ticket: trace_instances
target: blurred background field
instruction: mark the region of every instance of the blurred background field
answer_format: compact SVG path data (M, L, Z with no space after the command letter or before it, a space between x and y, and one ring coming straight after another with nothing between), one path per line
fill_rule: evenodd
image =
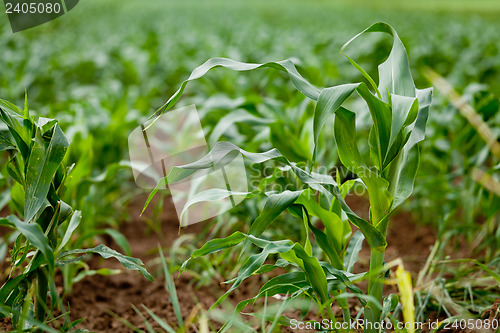
M247 62L261 62L291 58L304 76L319 88L364 79L339 52L341 46L363 27L380 20L388 22L395 27L409 51L410 63L417 86L426 87L432 85L423 75L423 69L428 66L447 79L492 125L498 134L498 96L500 89L500 41L498 37L500 6L497 1L337 1L161 1L87 1L81 2L76 10L52 22L30 30L14 34L9 30L5 15L2 15L0 96L20 105L27 89L31 108L39 114L58 118L71 138L92 145L92 173L102 172L109 163L127 159L126 138L132 129L166 101L195 67L212 57L228 57ZM451 197L459 195L449 174L486 154L481 140L467 140L475 133L437 89L425 151L429 152L421 169L429 168L430 172L420 172L420 183L441 184ZM293 91L284 75L270 71L240 74L224 70L218 70L188 87L188 93L181 103L202 106L208 99L223 96L257 104L265 98L277 99L286 103ZM347 53L376 78L376 64L390 50L390 39L375 34L364 38L365 43L350 47ZM417 213L425 214L425 205L442 204L428 199L439 189L433 188L415 208ZM435 216L427 216L427 220L443 218L441 213ZM458 156L452 152L471 147ZM79 157L76 151L72 157L75 161Z
M117 228L130 218L128 206L141 206L145 193L135 185L128 167L127 136L171 96L194 68L213 57L227 57L246 62L262 62L292 59L301 74L318 88L365 80L339 51L343 44L364 28L377 21L385 21L396 29L407 49L416 86L420 88L436 86L414 194L404 207L416 222L432 226L441 247L458 234L451 247L471 246L473 255L490 262L498 258L500 246L499 194L480 185L473 171L478 169L490 176L498 186L500 170L499 157L493 155L477 132L426 74L429 67L448 81L476 111L496 136L500 136L500 1L490 0L469 1L463 0L378 1L360 0L263 1L138 0L82 0L75 9L54 21L27 31L12 34L5 14L0 16L0 97L22 106L26 89L32 113L57 119L72 143L66 162L76 162L83 185L78 185L67 197L74 207L83 211L82 234L92 235L93 229ZM202 123L208 136L218 122L232 110L240 108L269 123L284 124L285 132L272 127L260 136L269 136L281 152L291 160L298 162L311 152L307 124L296 120L310 111L302 96L295 92L285 74L266 69L249 73L237 73L222 69L217 69L189 85L178 106L195 104L203 116ZM346 52L377 80L377 66L390 52L392 40L374 33L349 47ZM266 141L255 138L261 127L235 126L221 138L250 144L254 152L272 148ZM12 204L6 178L0 179L0 210ZM324 161L331 168L339 161L326 158L335 154L334 142L322 141ZM472 272L447 272L456 275L455 282ZM279 144L291 139L294 148L289 150ZM495 296L479 293L487 305ZM235 210L234 217L241 218L241 211ZM368 122L361 130L369 131Z

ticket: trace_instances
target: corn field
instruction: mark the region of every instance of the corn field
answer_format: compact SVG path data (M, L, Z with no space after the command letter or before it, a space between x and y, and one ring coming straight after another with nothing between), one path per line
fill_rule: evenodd
M394 1L340 0L200 1L4 0L5 11L0 20L0 332L404 332L500 332L500 20L500 3L488 0Z

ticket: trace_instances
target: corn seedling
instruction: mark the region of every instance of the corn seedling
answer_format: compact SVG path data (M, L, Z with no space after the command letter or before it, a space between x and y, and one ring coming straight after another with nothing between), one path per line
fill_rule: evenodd
M268 281L254 298L237 304L236 313L259 298L288 293L291 300L304 295L316 303L321 314L333 321L337 321L330 305L335 299L343 310L343 321L351 321L345 290L350 290L359 300L363 306L365 320L372 324L382 321L384 252L387 245L386 237L390 216L411 194L419 163L419 142L423 140L431 97L431 89L420 90L415 88L405 48L394 29L385 23L376 23L344 44L343 50L361 35L371 32L383 32L392 36L394 41L391 52L387 60L379 66L379 85L353 60L346 56L370 84L354 83L320 89L316 88L300 75L291 61L270 62L262 64L250 64L222 58L213 58L194 70L190 77L154 116L158 116L170 109L179 99L189 81L200 78L213 68L219 66L239 71L245 71L268 67L286 72L297 90L316 103L312 125L314 147L308 167L302 168L290 161L276 149L261 153L251 153L229 142L217 142L206 157L188 165L174 167L151 194L146 206L158 190L166 185L183 179L201 169L222 167L240 153L252 163L263 163L272 159L289 168L302 183L302 189L292 191L252 193L265 198L266 204L247 232L236 232L226 238L211 240L192 254L183 267L196 258L241 244L257 246L262 251L249 257L243 264L231 287L213 306L217 306L248 277L280 267L294 267L293 271L278 276ZM317 162L317 147L322 128L335 115L333 132L339 157L343 165L357 176L367 189L370 202L369 220L365 220L353 212L344 199L354 181L341 184L330 176L312 171ZM302 220L307 237L301 244L289 240L269 241L261 236L277 216L286 210ZM358 138L356 132L356 113L342 106L354 92L366 102L373 124L365 145L369 149L366 153L358 147ZM349 243L352 232L348 221L358 227L371 249L370 268L366 274L352 274L351 270L360 248L359 235L355 234ZM227 197L233 193L225 189L211 189L196 194L185 206L201 201ZM313 234L327 261L321 261L314 255L309 233ZM354 282L369 278L368 294L364 295ZM263 264L271 254L281 258L273 265ZM312 218L322 220L324 230L315 227ZM376 332L368 325L365 331Z
M54 281L57 268L81 262L85 253L96 253L105 258L116 258L124 267L139 271L149 279L153 279L140 260L123 255L103 245L88 249L75 249L67 251L72 235L80 224L81 212L73 209L70 205L61 200L65 190L65 183L74 168L63 165L63 160L68 149L69 143L56 120L31 116L28 109L27 96L24 111L4 100L0 100L0 118L9 130L0 134L1 150L8 152L9 158L7 168L10 179L10 193L13 203L15 214L0 219L0 225L13 229L15 237L14 245L10 252L10 271L7 279L0 289L0 304L4 315L11 316L14 327L19 329L44 328L43 324L57 306L64 314L65 311ZM65 327L69 326L66 317Z

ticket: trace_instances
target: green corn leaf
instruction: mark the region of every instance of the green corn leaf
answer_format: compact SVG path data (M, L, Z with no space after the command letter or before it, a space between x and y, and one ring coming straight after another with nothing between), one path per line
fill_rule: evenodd
M418 100L414 97L410 97L402 96L391 94L392 108L392 121L390 134L389 147L391 147L394 143L398 134L402 131L405 126L409 125L414 122L417 117L418 113Z
M146 210L152 200L159 190L165 189L167 184L178 182L192 175L198 170L208 169L218 167L222 167L233 161L236 156L241 153L243 155L254 163L261 163L273 159L287 160L275 148L263 153L253 153L245 151L231 143L227 142L217 142L210 152L206 156L195 162L186 165L173 167L168 175L160 180L155 188L149 195L143 208L142 214ZM219 200L227 197L232 194L222 189L215 189L215 191L207 192L205 195L213 200ZM194 203L204 201L202 200L198 201L201 195L191 198Z
M233 160L238 154L242 154L254 163L261 163L273 159L284 159L277 149L272 149L263 153L252 153L244 150L229 142L217 142L216 144L208 154L199 160L195 162L186 165L174 167L167 178L171 182L176 182L185 178L185 176L181 173L187 170L205 169L221 165L225 165Z
M25 183L24 176L24 172L21 170L25 169L20 165L20 159L15 159L15 158L10 160L7 166L7 169L9 176L13 178L18 184L23 185L19 187L19 190L22 190L23 194L23 198L24 196L24 189L23 187ZM24 200L20 200L23 202L18 202L24 204Z
M42 117L39 117L36 122L35 124L41 129L41 134L42 132L44 136L47 135L51 135L50 133L53 126L57 124L59 122L55 119Z
M22 124L23 122L23 127L24 133L23 131L23 136L26 140L33 137L33 133L35 129L35 125L31 119L29 115L29 108L28 103L27 94L25 91L25 99L23 117Z
M14 144L10 142L10 140L6 138L2 135L0 133L0 151L13 150L17 149L16 148Z
M54 271L55 259L53 251L49 244L49 241L47 237L43 232L39 224L32 224L26 223L20 220L15 215L11 215L6 218L0 219L0 225L4 225L8 226L13 227L19 231L32 245L42 253L45 258L47 264L51 273Z
M292 258L292 262L297 263L301 266L306 274L308 281L323 302L327 301L328 297L328 285L325 273L318 261L315 257L309 256L301 245L287 240L283 241L270 241L258 238L251 235L246 235L236 231L235 233L223 239L216 239L208 242L198 250L194 252L188 261L185 262L181 268L181 272L184 270L189 260L218 251L234 246L242 242L245 238L263 249L261 253L253 255L246 260L239 272L238 275L230 289L222 296L217 301L212 307L213 308L219 304L235 289L247 278L255 274L264 265L265 261L270 254L280 253L285 260Z
M15 105L5 100L1 99L0 100L0 108L1 108L13 116L21 118L24 116L24 112Z
M418 168L420 157L419 148L417 144L425 138L425 131L432 94L432 89L426 89L422 90L417 90L418 106L419 108L417 117L414 123L407 128L411 131L409 139L397 157L391 163L388 168L388 178L391 184L389 190L394 198L392 205L392 210L396 208L408 198L413 191L413 187Z
M53 178L66 153L69 143L58 125L54 125L53 130L52 137L49 144L45 145L40 137L34 143L28 162L26 173L25 205L24 216L26 221L30 221L44 204L45 199L48 193ZM38 130L36 135L41 135Z
M278 294L283 294L290 295L290 300L298 297L304 293L308 293L312 288L306 279L305 273L297 271L282 274L271 279L262 286L258 294L254 297L250 299L239 302L235 308L235 314L239 314L248 305L263 297L271 297Z
M266 297L271 297L278 294L283 294L290 295L288 299L294 299L304 294L309 294L312 289L312 287L308 281L306 275L303 271L296 271L294 272L285 273L271 279L264 284L257 295L250 299L242 301L236 306L235 313L240 313L248 305L254 302L259 298ZM339 290L345 288L345 284L335 277L328 278L328 285L331 290ZM345 278L350 281L352 281L359 278L361 275L353 275Z
M342 223L344 224L343 233L342 246L343 244L343 251L346 247L352 234L352 229L350 225L348 220L342 218ZM356 183L361 183L358 178L353 180L349 180L343 183L340 187L340 191L341 195L344 200L349 192ZM332 203L330 210L336 214L340 217L342 216L342 208L338 200L335 199Z
M25 120L29 120L30 116L29 115L29 105L28 103L27 92L25 88L25 99L24 108L23 117Z
M198 161L185 165L173 167L171 171L158 185L156 189L160 189L162 184L164 186L165 182L170 183L174 183L182 180L191 175L198 170L207 169L217 167L223 167L232 161L240 154L253 163L262 163L271 160L275 160L291 167L293 171L302 182L310 184L329 184L336 185L335 181L330 176L324 176L318 179L315 175L310 174L299 168L295 164L290 162L276 149L272 149L262 153L254 153L246 151L231 143L227 142L217 142L209 153Z
M391 127L392 113L390 105L372 95L365 84L360 84L357 91L367 104L373 121L373 132L376 140L375 151L375 155L378 155L376 163L373 164L377 166L381 172L385 165L385 158L389 145Z
M21 124L21 116L18 115L16 111L17 107L6 101L0 99L0 115L1 119L7 126L16 144L17 148L25 161L28 157L29 153L29 146L31 138L24 138L24 130Z
M282 274L275 277L266 282L261 288L257 296L253 297L256 299L264 296L271 297L277 294L292 294L298 291L303 290L307 290L311 288L309 284L306 279L306 274L301 271L291 272Z
M342 184L341 181L340 176L340 172L337 172L337 177L339 178L338 183L341 184L339 188L341 196L345 201L345 198L349 192L357 182L361 184L363 183L358 179L354 179L346 181ZM339 201L334 199L335 200L331 203L330 210L340 217L342 212L342 208ZM344 242L346 245L349 239L349 238L346 239L345 237L347 233L348 233L350 237L350 234L351 231L349 227L349 230L343 230L345 231L344 236Z
M320 134L323 127L331 115L333 115L346 99L357 89L360 84L356 83L357 84L347 84L323 89L320 94L314 111L313 129L314 137L314 144L313 161L316 157L317 146Z
M71 259L65 260L58 259L55 263L56 267L59 267L67 265L76 263L81 262L85 259L84 256L79 256L81 257L76 257Z
M238 244L246 238L244 234L240 232L236 232L231 235L225 238L221 239L215 239L208 242L203 246L199 249L193 252L190 259L193 259L202 256L208 255L208 254L232 247Z
M309 216L306 209L302 209L302 219L304 223L304 227L305 239L303 247L307 255L311 256L312 254L312 246L309 235L310 234L309 230L309 226L311 225Z
M261 235L274 220L285 210L297 200L302 193L302 191L286 191L276 194L271 194L268 198L264 207L261 213L253 223L248 233L252 235L257 237Z
M315 142L314 153L314 159L316 153L320 132L329 117L334 114L340 109L343 102L355 91L364 99L367 104L374 122L374 132L376 155L378 156L375 164L383 171L383 163L387 154L391 132L391 120L392 114L390 106L371 94L365 83L357 83L355 84L349 84L327 88L323 89L318 100L314 113L314 126L313 124Z
M2 286L0 289L0 299L6 304L10 306L12 305L13 298L13 293L17 288L17 287L27 276L27 274L21 274L13 278L8 279Z
M149 280L153 282L153 278L144 266L143 262L139 259L126 256L100 243L97 247L89 249L78 249L61 253L58 258L59 259L68 256L68 255L85 254L93 253L101 255L104 259L115 258L126 268L133 270L137 270L145 277Z
M364 83L327 88L322 91L315 110L315 126L314 124L316 143L322 127L330 115L336 112L335 129L335 135L341 161L353 172L361 176L371 193L370 197L377 200L373 206L374 218L378 222L388 211L392 203L392 199L388 189L389 184L370 169L373 164L367 165L358 150L355 132L355 114L341 107L344 100L356 90L367 103L374 122L372 137L375 141L374 147L376 159L375 163L380 170L384 170L384 164L391 132L391 107L378 99L370 93Z
M283 259L278 259L275 264L266 264L262 266L255 273L255 275L259 275L262 274L267 273L277 268L283 268L289 266L289 262Z
M286 124L280 119L268 126L270 131L269 140L271 145L278 150L291 161L296 162L306 162L312 159L310 149L308 134L299 136L292 131L289 124Z
M68 226L60 243L58 247L57 248L56 253L57 253L63 249L70 239L73 233L79 225L81 221L81 212L79 211L75 211L72 216L68 224Z
M261 253L251 256L243 265L234 283L231 287L212 307L216 306L228 296L230 292L237 288L241 284L243 280L254 274L263 264L269 255L273 253L280 253L285 260L292 257L288 254L292 254L295 259L294 262L300 261L300 265L305 273L307 281L318 295L322 303L326 302L329 298L328 291L328 285L325 273L322 268L317 258L308 255L303 247L297 243L293 244L289 241L272 242L256 238L252 236L248 236L249 240L261 246L266 244Z
M356 119L355 113L344 108L340 108L337 112L335 119L334 126L335 139L337 143L339 157L343 165L347 167L352 172L357 174L362 180L365 173L373 172L367 168L368 166L358 150L356 132L355 118Z
M349 45L361 35L371 32L383 32L393 36L393 45L389 56L386 61L379 66L379 85L378 89L382 95L382 99L387 103L389 98L387 92L402 96L415 97L415 86L412 77L409 65L409 62L406 50L395 30L388 24L381 22L377 22L366 29L351 39L342 47L341 52Z
M319 229L315 227L308 221L310 230L312 230L318 245L327 255L331 262L333 266L340 269L344 269L342 261L338 253L328 237L324 232Z
M264 248L261 253L256 254L249 257L243 264L238 274L238 277L228 291L223 295L212 305L211 309L212 309L221 303L234 290L247 278L251 276L263 266L265 261L271 253L283 253L291 250L295 246L291 242L287 241L285 242L269 242Z
M189 262L194 259L203 256L225 249L232 247L242 242L246 238L244 234L240 232L236 232L225 238L218 239L214 239L204 244L201 248L194 251L188 260L186 260L182 265L179 274L183 272Z
M357 262L359 254L362 248L362 244L365 238L361 232L356 232L352 237L347 248L346 253L344 260L345 271L352 273L354 265Z
M351 58L348 55L344 54L344 55L355 68L365 77L376 93L378 98L381 99L382 99L380 92L378 89L378 88L374 81L368 73L357 63Z
M402 148L408 141L411 134L404 130L406 127L414 122L418 114L418 99L411 97L407 97L391 94L392 106L392 124L389 144L383 164L384 170L400 152Z
M326 263L321 263L322 267L330 274L334 276L346 286L357 296L363 306L366 306L366 304L361 296L364 296L362 290L354 285L351 280L355 280L363 276L363 274L353 275L347 272L342 271L337 269L330 265ZM347 275L351 275L350 279Z
M235 153L240 153L246 158L254 163L262 163L269 160L275 160L290 167L296 176L304 183L326 195L334 196L352 223L362 230L365 235L370 246L375 248L384 247L387 245L384 235L377 230L373 225L357 216L347 205L340 191L332 177L322 176L306 172L290 162L275 149L262 153L252 153L244 150L229 142L218 142L209 153L198 161L186 165L174 167L168 176L159 181L158 185L150 194L145 205L144 210L157 192L166 185L166 179L176 182L181 180L191 175L198 170L211 168L215 165L222 167L224 166L235 158ZM219 189L219 195L230 195L229 191ZM384 182L374 183L383 189ZM380 199L383 204L384 198ZM373 185L372 188L378 188Z
M181 96L188 82L202 77L211 69L215 67L225 67L225 68L237 71L247 71L262 68L271 68L287 72L292 82L298 90L311 99L316 100L319 96L319 91L299 74L292 61L287 60L276 62L269 62L261 64L257 64L245 63L225 58L213 58L206 61L205 63L193 70L189 78L182 83L181 86L173 96L157 111L150 118L161 115L169 109L174 106ZM147 125L150 126L154 121Z
M27 270L26 268L24 272L26 274L29 274L33 272L40 267L46 263L46 258L42 255L39 256L37 256L30 264ZM21 264L21 261L18 263ZM58 265L56 264L55 264L56 267ZM57 263L57 259L56 262Z
M355 120L355 113L341 107L337 112L334 125L335 131L335 139L337 143L339 156L343 164L350 170L358 175L363 181L367 188L371 203L372 223L376 224L389 212L392 202L392 196L388 189L390 184L371 169L374 169L366 164L357 147Z
M253 275L259 275L267 273L277 268L283 268L289 266L291 263L281 258L277 260L275 264L265 264L261 266L258 270L253 273ZM237 277L230 280L227 280L222 283L226 284L230 284L234 283L237 279Z
M61 200L59 198L55 192L52 187L52 189L48 192L52 192L52 194L57 201L56 202L58 203L58 207L57 224L60 224L66 221L73 214L73 210L71 206L68 205L68 204Z
M292 242L289 240L272 241L265 239L256 237L252 235L246 235L245 233L245 237L252 243L256 246L261 248L262 249L266 248L268 245L272 244L278 247L284 246L288 246ZM283 253L279 251L275 253Z
M344 223L338 215L321 207L316 201L313 193L310 189L306 189L295 203L303 205L307 209L308 213L320 219L324 226L328 244L330 244L330 247L336 251L336 253L340 253L343 249L343 238L346 231L345 229L350 229L349 223Z
M19 308L15 307L10 309L10 313L12 313L13 317L13 323L15 322L14 318L18 318L22 317L26 326L33 328L38 328L42 330L43 332L52 333L59 333L62 331L57 330L52 327L45 324L35 319L31 316L26 316L26 313L24 313L24 309ZM21 309L23 312L20 312ZM73 332L76 333L78 332Z
M179 217L181 225L185 214L191 206L201 202L218 201L226 198L232 196L247 196L250 192L236 192L230 191L223 189L217 188L213 188L197 193L190 198L189 199L184 206Z
M398 295L392 294L391 293L388 297L384 298L383 304L383 308L380 320L384 320L391 311L394 311L397 306L399 302L399 298Z
M328 285L326 275L317 258L312 256L308 255L301 245L296 243L293 247L293 251L298 258L302 260L305 274L308 281L311 285L316 293L319 297L322 303L325 303L329 301Z
M34 129L34 125L29 118L29 113L27 118L24 118L25 112L10 102L0 99L0 117L7 126L24 160L26 160L29 156L29 151L32 137L32 133ZM26 102L25 100L25 107L27 107Z

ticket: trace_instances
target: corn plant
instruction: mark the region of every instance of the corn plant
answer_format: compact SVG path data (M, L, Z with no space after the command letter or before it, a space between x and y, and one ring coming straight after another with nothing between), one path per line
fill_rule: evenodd
M256 189L250 194L265 199L264 209L246 232L236 232L225 238L211 240L194 252L182 267L181 272L192 259L242 244L244 252L252 245L262 250L246 259L228 291L213 306L217 306L249 276L267 272L277 267L288 267L292 270L269 280L255 297L237 305L237 313L260 297L267 297L277 294L288 294L290 300L299 297L308 297L316 303L320 314L336 322L331 306L335 300L342 309L344 322L351 320L347 299L353 295L361 302L366 323L365 331L374 333L373 324L384 320L390 310L394 308L394 297L383 300L384 256L387 244L386 237L391 214L411 195L420 157L418 143L424 139L425 129L431 98L431 89L420 90L415 88L406 51L395 30L386 23L375 23L345 44L341 51L361 35L371 32L382 32L393 36L393 46L388 58L379 67L379 85L357 63L346 55L353 66L361 72L368 83L353 83L318 89L303 78L290 60L260 64L250 64L223 58L211 59L193 71L188 80L184 81L179 89L152 117L160 116L178 101L188 82L201 77L214 67L219 66L238 71L245 71L267 67L286 72L297 90L316 103L312 124L314 146L308 165L304 166L291 162L276 149L260 153L249 152L229 142L217 142L207 156L191 164L174 167L152 192L146 204L165 185L179 181L202 169L223 167L241 153L250 163L262 163L272 160L291 171L300 182L300 189L268 192ZM324 125L329 122L332 115L335 115L333 135L340 160L347 169L356 175L357 179L342 183L328 174L320 174L313 170L318 164L317 155L319 139ZM302 221L306 236L300 243L286 239L269 241L262 234L278 216L287 210ZM344 107L347 99L355 93L364 101L370 113L373 123L368 137L358 138L356 131L356 113ZM354 182L360 182L366 187L370 203L369 219L365 220L354 213L344 199ZM225 198L231 195L247 195L251 193L233 193L224 188L215 188L195 194L186 204L186 208L198 202ZM352 267L356 261L364 237L371 250L369 271L361 274L352 274ZM364 294L354 283L364 279L369 279L368 293ZM264 264L269 256L279 257L275 264ZM319 249L314 248L309 234L313 234ZM353 235L349 222L361 231ZM324 230L315 226L316 219L322 222ZM322 253L323 261L317 259L318 250Z
M9 157L7 168L10 179L11 215L0 219L0 225L13 229L14 243L10 252L10 270L8 278L0 288L0 307L4 316L11 316L14 327L20 329L52 329L44 324L57 306L64 314L64 309L54 281L57 268L79 262L83 260L83 254L96 253L105 258L115 257L127 268L140 271L146 278L153 279L140 260L125 256L101 244L92 249L75 249L66 251L71 243L72 234L78 228L82 214L60 199L66 190L65 183L72 175L73 166L67 167L63 162L69 143L56 120L30 116L26 97L24 111L4 100L0 100L0 119L7 127L9 131L2 132L0 138L0 149L7 152ZM62 331L69 331L74 325L66 320Z

